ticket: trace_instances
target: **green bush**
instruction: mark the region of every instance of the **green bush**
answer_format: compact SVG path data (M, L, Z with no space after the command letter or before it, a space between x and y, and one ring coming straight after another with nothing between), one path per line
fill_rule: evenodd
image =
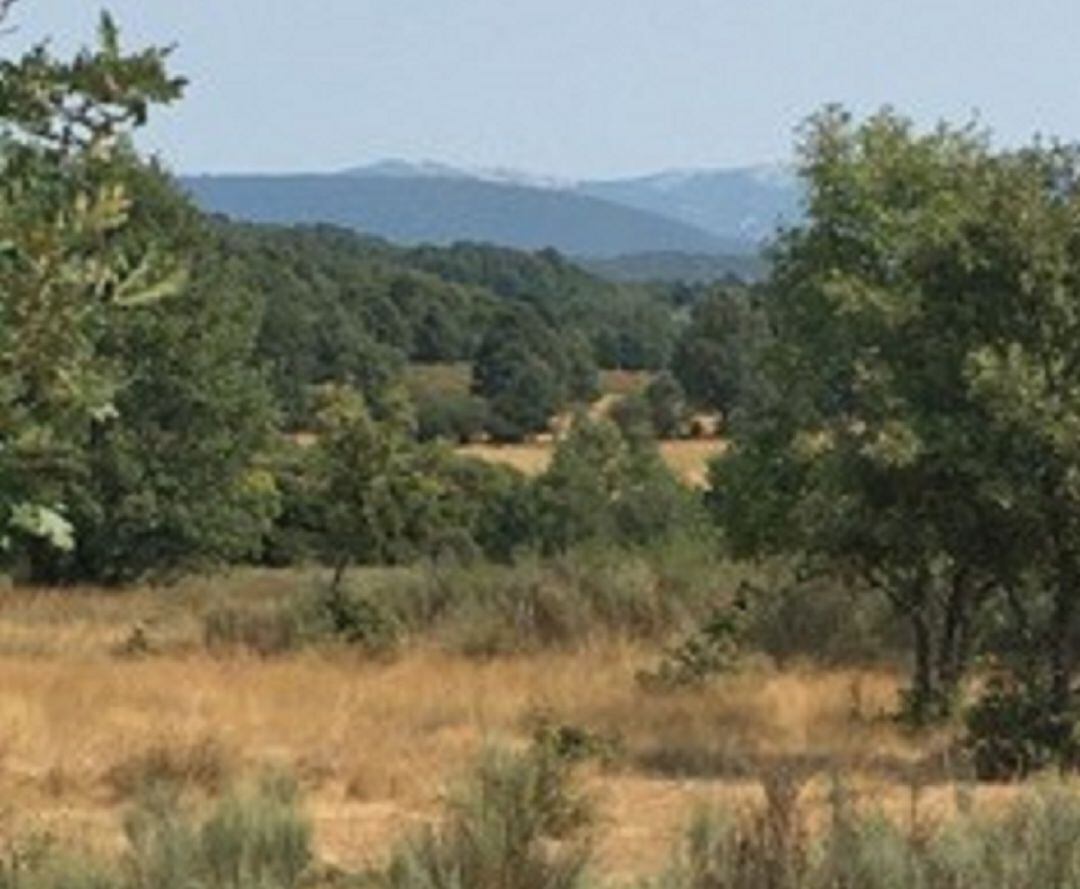
M632 547L647 545L681 534L705 533L706 514L697 494L679 481L660 457L653 439L629 437L610 421L579 416L556 448L550 466L536 481L537 535L543 552L556 553L587 543L603 542Z
M315 581L306 589L288 598L254 603L220 603L210 608L203 617L204 644L210 651L225 652L235 649L243 649L265 657L284 654L312 644L335 643L356 647L370 654L380 655L391 652L396 646L403 629L399 618L391 609L367 590L347 583L338 585Z
M249 791L230 794L200 821L184 814L170 791L157 787L127 819L126 832L131 849L129 860L130 880L126 889L291 889L298 886L311 861L311 826L298 811L295 784L280 775L266 775Z
M555 647L573 647L605 634L649 641L660 641L703 620L713 603L731 594L724 588L725 578L710 570L717 568L704 543L689 541L660 546L653 550L634 551L608 546L582 547L552 559L528 558L509 566L482 564L452 569L432 576L430 585L436 589L440 604L434 629L453 648L474 654L491 655Z
M67 855L47 839L36 838L0 850L0 889L295 889L305 882L311 861L311 826L299 811L295 787L291 780L278 775L266 775L250 790L229 794L201 818L181 806L176 788L155 781L145 787L142 799L125 820L125 833L129 845L117 861L108 866L89 857Z
M766 780L766 806L759 811L740 815L724 809L704 811L698 815L660 880L646 884L653 889L998 889L1078 889L1080 883L1080 800L1072 786L1043 785L992 817L977 817L965 811L943 824L918 820L907 826L876 811L857 811L841 784L834 785L826 824L809 830L799 806L797 784Z
M716 608L709 618L680 643L668 649L655 669L640 671L637 675L638 682L644 689L652 691L666 691L701 686L715 677L730 673L736 669L741 652L743 615L740 608Z
M1052 766L1074 768L1080 765L1080 714L1073 707L1063 715L1056 715L1047 690L1037 682L1023 684L999 674L992 678L978 700L966 711L964 745L970 754L977 777L984 780L1016 780Z
M478 439L490 425L491 418L489 406L485 400L476 396L457 393L444 393L419 400L417 404L417 436L422 441L441 439L464 444Z
M262 559L268 566L279 567L302 564L317 558L326 522L326 505L322 500L317 474L316 453L312 447L285 440L277 446L269 463L280 498L280 510L264 541Z
M657 436L668 439L681 435L689 410L685 391L677 379L668 371L662 371L651 380L644 393L644 398L648 408L651 424Z
M291 603L270 602L253 605L225 602L211 607L203 616L203 638L205 647L210 651L220 653L241 649L266 657L283 654L297 649L310 638L303 624L303 617Z
M533 744L536 749L569 764L576 764L592 760L608 767L621 759L625 752L622 738L618 734L598 732L579 725L559 722L549 712L541 711L530 715L527 720Z
M483 657L554 648L574 648L604 635L661 643L702 623L713 608L732 600L738 588L739 578L719 560L709 539L675 537L635 551L601 544L575 549L555 557L522 556L510 564L487 561L436 560L404 568L358 570L347 576L337 590L328 582L313 582L287 598L218 602L203 614L204 645L212 651L246 650L264 656L280 655L310 645L349 645L374 656L393 652L406 638L424 636L460 653Z
M387 869L374 882L385 889L556 889L578 889L585 886L585 873L592 849L587 829L592 812L585 800L570 789L568 764L543 746L521 753L492 749L483 755L466 782L449 797L448 810L441 824L419 832L396 851Z
M642 393L632 392L619 398L610 409L609 416L611 420L618 428L623 437L630 441L647 441L654 438L656 434L653 425L649 403Z
M57 848L49 836L37 835L24 839L10 842L0 849L0 889L126 889L119 875L98 862L67 854Z
M887 601L879 594L852 587L833 577L800 578L783 560L773 560L745 573L747 614L744 639L747 647L767 655L780 665L794 660L805 659L831 665L865 664L899 660L906 653L908 642L904 627L895 621Z

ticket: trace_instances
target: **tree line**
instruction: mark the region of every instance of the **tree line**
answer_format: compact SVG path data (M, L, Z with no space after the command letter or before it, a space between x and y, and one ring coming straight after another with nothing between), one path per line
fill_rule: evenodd
M446 446L418 442L419 419L402 386L402 368L411 361L467 361L474 364L474 395L490 406L485 424L509 439L546 427L555 411L594 396L598 353L633 367L661 363L668 348L675 313L642 292L601 282L549 251L533 255L475 245L407 250L331 228L283 229L244 226L202 216L159 166L136 155L128 135L145 121L152 106L177 100L185 84L167 73L167 50L123 51L115 24L105 17L97 47L64 62L43 45L0 68L0 162L5 167L0 205L0 521L3 561L10 575L39 583L124 583L224 563L324 558L331 564L399 561L454 549L507 557L520 545L550 550L561 521L539 518L540 503L551 513L566 509L551 492L565 462L561 456L547 479L536 483L457 457ZM659 463L635 451L625 470L669 489L675 483ZM604 458L621 460L626 443L608 428ZM297 429L316 434L311 448L282 434ZM608 500L624 482L606 474Z

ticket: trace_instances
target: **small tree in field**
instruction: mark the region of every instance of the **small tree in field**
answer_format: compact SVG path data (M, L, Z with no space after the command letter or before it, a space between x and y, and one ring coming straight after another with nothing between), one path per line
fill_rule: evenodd
M426 471L422 453L412 440L410 417L403 404L392 403L384 411L388 416L377 422L361 394L344 387L329 387L322 392L323 404L318 416L320 437L316 455L317 499L323 506L324 556L334 569L333 587L339 587L350 564L393 564L415 552L427 537L444 490L439 477Z
M673 373L689 401L696 407L720 413L726 422L740 404L747 403L760 396L754 389L762 381L753 369L756 357L767 341L765 318L753 295L741 287L722 286L710 291L693 309L690 320L676 345L672 361Z
M685 392L680 384L670 372L663 371L650 381L644 393L644 398L648 407L651 424L657 436L664 438L674 438L680 434L688 413Z

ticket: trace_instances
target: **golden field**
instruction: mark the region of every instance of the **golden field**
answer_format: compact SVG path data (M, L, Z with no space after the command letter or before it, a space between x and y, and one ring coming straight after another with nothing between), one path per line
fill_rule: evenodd
M388 661L373 662L343 650L322 650L272 659L235 655L214 657L203 651L199 614L226 589L232 598L277 597L301 580L294 574L252 573L205 585L194 581L165 591L0 592L0 831L10 833L42 828L74 842L109 850L119 842L122 815L143 775L165 772L186 782L195 793L212 794L237 777L272 764L293 770L305 789L321 858L351 868L379 861L411 826L436 816L442 792L486 742L525 743L539 716L618 739L619 753L608 767L591 766L585 778L598 799L601 865L609 875L628 878L659 868L694 807L707 800L752 801L760 795L758 776L783 768L813 778L803 792L808 803L827 791L829 771L840 769L875 801L907 818L917 788L921 818L946 814L955 802L943 737L915 740L902 734L883 716L894 703L898 677L887 672L754 667L703 691L656 695L640 690L634 672L655 662L656 653L612 638L575 651L474 661L421 644ZM1009 790L982 787L978 796L992 803ZM133 636L146 640L147 653L131 653Z
M528 475L537 475L543 472L551 462L554 444L550 438L519 444L500 445L483 443L464 446L458 449L458 453L491 462L509 466ZM723 451L724 443L718 439L697 439L663 441L659 443L660 453L667 465L686 483L696 486L705 486L709 461Z

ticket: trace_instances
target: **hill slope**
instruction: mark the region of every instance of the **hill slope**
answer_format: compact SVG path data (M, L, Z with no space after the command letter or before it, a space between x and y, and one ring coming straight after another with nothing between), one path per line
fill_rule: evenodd
M777 225L797 222L801 215L801 190L793 174L784 167L767 166L734 169L673 171L635 178L580 183L576 188L577 192L665 216L705 230L728 243L728 253L741 252L731 246L741 244L744 252L754 251L775 232Z
M211 176L183 178L182 183L204 210L248 221L285 224L328 222L408 244L424 243L445 244L466 240L531 250L552 247L569 254L602 257L653 251L703 253L720 252L724 246L722 240L694 225L565 189L533 187L446 175L363 175L353 171L343 175Z

